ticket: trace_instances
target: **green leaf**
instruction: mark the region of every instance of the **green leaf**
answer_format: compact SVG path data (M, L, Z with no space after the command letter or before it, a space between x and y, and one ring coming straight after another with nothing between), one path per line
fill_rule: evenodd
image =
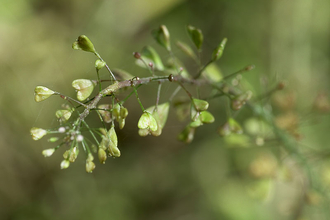
M227 38L224 38L217 48L213 51L212 56L212 61L216 61L216 60L220 59L221 55L222 56L227 40Z
M170 35L168 30L166 26L165 25L161 25L157 30L154 30L153 29L152 34L156 41L168 51L171 51L170 39Z
M187 31L191 39L199 51L200 51L203 43L203 35L201 30L194 27L190 25L187 26Z
M77 50L81 50L89 52L95 53L96 51L93 44L88 37L84 35L80 35L77 40L73 43L72 48Z

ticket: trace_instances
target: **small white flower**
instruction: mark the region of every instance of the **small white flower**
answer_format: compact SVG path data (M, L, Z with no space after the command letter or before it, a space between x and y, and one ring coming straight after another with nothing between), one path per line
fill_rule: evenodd
M77 134L76 141L78 142L82 142L84 138L83 135L79 134L78 136Z
M58 130L59 133L64 133L66 131L65 127L60 127Z

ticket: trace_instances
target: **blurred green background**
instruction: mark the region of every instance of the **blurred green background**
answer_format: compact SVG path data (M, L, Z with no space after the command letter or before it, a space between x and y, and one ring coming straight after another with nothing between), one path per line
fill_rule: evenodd
M108 159L105 165L98 164L92 175L85 172L85 159L82 152L79 159L66 170L58 169L63 154L57 151L51 158L45 158L40 154L43 149L54 147L46 138L36 142L31 139L29 132L31 127L51 128L57 126L54 114L63 101L55 97L40 103L34 102L33 91L36 85L43 85L68 95L75 96L71 83L76 78L95 78L94 55L70 49L72 42L81 34L87 35L111 68L120 68L138 76L148 76L147 72L136 66L131 52L140 51L144 45L152 45L167 59L167 54L153 41L150 31L165 23L171 34L171 39L190 43L184 27L189 23L203 30L205 40L203 54L204 62L223 37L227 37L228 41L224 55L218 63L224 75L232 73L250 64L254 64L256 69L242 76L251 84L255 94L262 94L281 80L285 80L289 91L296 95L294 110L300 116L305 113L319 92L329 92L330 54L330 0L268 0L216 0L173 0L163 1L141 0L111 1L47 0L0 0L0 123L0 219L111 219L115 220L136 219L175 219L179 220L210 219L326 219L330 217L328 204L320 201L319 195L310 194L306 202L304 190L307 186L301 169L290 155L281 159L275 155L281 152L276 143L266 144L260 147L234 148L217 135L216 129L227 120L223 103L210 103L217 122L198 128L194 142L188 146L176 140L176 136L186 125L178 121L173 110L161 137L138 137L136 124L141 113L135 99L131 98L127 105L129 113L125 128L117 134L122 155L120 159ZM329 116L318 116L316 121L302 120L299 128L302 138L298 147L326 150L329 145ZM256 180L249 174L254 162L258 168L286 165L290 178L285 178L285 172ZM157 85L141 89L141 100L147 107L154 103ZM167 84L163 86L163 98L176 89L174 85ZM312 164L317 172L321 165L317 157ZM250 116L246 113L237 119L242 123ZM180 50L174 48L175 55L182 58ZM105 71L100 74L106 78Z

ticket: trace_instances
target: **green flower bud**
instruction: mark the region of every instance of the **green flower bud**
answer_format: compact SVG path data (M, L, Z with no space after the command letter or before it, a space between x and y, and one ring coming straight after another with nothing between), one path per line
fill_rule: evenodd
M116 119L118 121L120 117L120 108L121 108L119 103L118 103L116 104L115 104L112 110L112 113L113 115Z
M96 167L93 161L94 159L93 155L90 153L89 153L86 160L86 172L88 173L92 173L92 172L95 168Z
M191 143L194 137L195 129L196 128L193 128L188 125L189 126L186 126L184 130L178 135L178 138L179 140L184 142L188 144L189 143Z
M158 28L160 29L154 30L153 29L152 34L156 41L168 51L171 51L170 40L170 35L168 30L165 25L162 25Z
M127 108L126 108L122 106L121 105L120 112L120 116L123 120L124 119L127 117L128 113L128 112Z
M102 69L106 64L107 63L101 60L97 59L95 62L95 68L98 70Z
M40 139L47 134L47 131L41 128L38 128L34 127L30 129L30 133L32 137L33 140L38 140Z
M55 149L53 148L49 149L47 149L42 151L42 153L44 156L45 157L50 157L55 151Z
M213 123L215 120L214 116L209 112L207 111L202 111L200 114L200 119L202 123Z
M86 162L86 172L88 173L92 173L92 172L95 168L96 167L94 162L91 160L87 159Z
M72 87L76 89L77 91L77 98L79 101L83 101L89 97L93 91L95 85L94 84L91 80L85 79L77 79L72 82Z
M193 104L195 108L196 106L196 110L200 112L203 111L207 110L209 106L209 103L206 101L198 99L193 99Z
M212 56L212 61L216 61L216 60L220 59L221 55L222 56L227 40L227 38L224 38L217 48L213 51Z
M87 157L86 161L93 161L94 159L93 155L90 153L87 155Z
M56 93L54 91L49 89L49 88L42 86L37 86L34 91L35 100L36 102L40 102L48 98L54 94Z
M112 126L108 132L108 134L107 134L109 138L109 144L108 149L111 156L116 157L120 157L121 154L117 146L118 146L118 141L116 133L114 127Z
M158 127L157 124L157 123L154 117L149 112L145 111L141 116L138 122L138 127L141 129L148 129L152 131L156 131Z
M57 110L55 114L58 119L63 122L68 121L71 116L72 112L69 110Z
M52 143L57 141L59 138L57 137L52 137L48 139L48 142L52 142Z
M120 118L118 122L119 124L119 128L122 129L124 128L125 124L125 119L121 118L121 120Z
M107 160L107 155L104 149L100 148L99 147L98 153L98 157L101 164L105 164L106 158Z
M203 40L203 35L201 30L194 27L190 25L187 26L187 31L191 39L199 51L200 51L202 46Z
M68 160L63 160L60 165L61 169L67 169L69 167L70 163Z
M77 50L81 50L89 52L96 53L96 51L93 44L88 37L84 35L80 35L77 40L73 43L72 48Z

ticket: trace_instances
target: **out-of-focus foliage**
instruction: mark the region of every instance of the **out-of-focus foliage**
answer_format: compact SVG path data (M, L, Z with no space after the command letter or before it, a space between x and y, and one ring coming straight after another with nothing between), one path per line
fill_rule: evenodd
M321 94L329 94L330 48L330 2L326 0L287 1L283 0L197 1L172 0L168 1L134 0L121 1L37 0L1 0L0 5L0 167L0 219L151 219L326 219L330 216L328 197L320 192L307 190L311 184L318 184L328 194L329 181L329 113L324 114L327 104ZM225 51L218 63L223 74L227 75L253 63L257 69L242 76L249 81L243 86L257 95L266 93L277 85L280 80L286 80L286 88L262 100L266 108L272 108L276 117L276 124L298 140L295 146L300 151L314 152L306 157L311 161L309 172L320 180L316 183L306 179L305 171L299 166L295 155L285 154L274 138L274 134L247 110L237 118L244 130L243 135L222 138L217 135L217 127L227 122L225 99L220 103L210 101L210 111L218 110L215 123L199 130L193 143L186 146L175 139L184 126L177 123L175 112L171 111L161 136L142 138L137 135L137 123L142 112L131 110L124 129L117 133L123 155L120 159L110 160L91 174L86 174L83 168L86 161L82 158L65 170L60 170L58 162L63 158L59 153L46 160L41 153L49 144L47 139L34 142L28 133L31 127L53 127L57 122L50 120L62 102L52 97L40 104L35 104L33 92L36 85L42 85L69 95L75 94L70 83L76 78L94 79L95 73L94 60L87 54L72 50L71 45L77 36L86 33L110 67L122 69L139 76L145 76L149 73L136 66L132 53L149 45L160 51L150 32L164 23L171 33L171 38L187 42L186 25L191 25L203 31L203 43L202 60L207 61L213 50L225 36L228 40ZM157 94L143 89L139 93L146 106L152 106ZM196 73L196 67L181 54L187 70ZM138 109L138 104L132 102L129 107ZM166 98L166 89L172 85L164 85L163 90ZM177 49L176 55L180 57L181 50ZM102 69L99 74L109 74ZM172 47L177 48L174 41Z

